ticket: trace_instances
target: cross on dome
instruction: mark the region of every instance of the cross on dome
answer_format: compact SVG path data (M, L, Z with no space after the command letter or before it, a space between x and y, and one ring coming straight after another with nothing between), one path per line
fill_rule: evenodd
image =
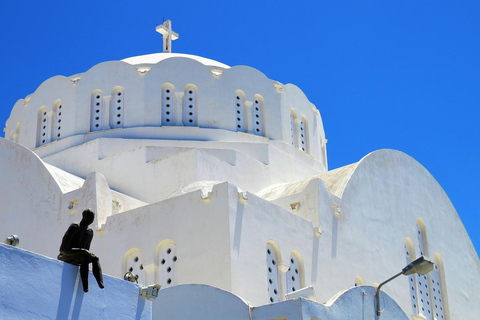
M171 20L165 20L162 25L157 26L156 29L157 32L162 34L163 36L163 52L166 53L171 53L171 42L179 38L179 37L178 33L174 32L172 28Z

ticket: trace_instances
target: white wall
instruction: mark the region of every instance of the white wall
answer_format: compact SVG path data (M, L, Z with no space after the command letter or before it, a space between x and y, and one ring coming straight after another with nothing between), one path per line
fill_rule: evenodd
M152 319L152 303L139 295L139 286L104 274L105 289L99 289L91 272L89 276L89 293L84 293L79 274L78 267L55 260L17 248L0 244L0 319L123 319L127 320L136 319Z

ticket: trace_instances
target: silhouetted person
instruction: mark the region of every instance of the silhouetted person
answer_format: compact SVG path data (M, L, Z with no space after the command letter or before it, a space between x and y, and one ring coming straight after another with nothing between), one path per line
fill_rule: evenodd
M94 254L89 252L90 246L93 236L93 230L87 227L94 221L95 213L89 209L85 209L82 214L82 219L80 223L72 223L63 238L60 248L60 252L57 258L65 262L80 266L80 271L84 292L88 292L88 278L89 264L92 263L93 273L100 288L104 288L102 272L98 257Z

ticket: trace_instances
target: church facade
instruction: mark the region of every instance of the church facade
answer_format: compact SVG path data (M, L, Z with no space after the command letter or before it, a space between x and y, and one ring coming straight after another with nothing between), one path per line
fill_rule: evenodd
M325 133L319 111L296 86L271 80L254 68L243 66L232 67L206 58L169 52L101 63L82 73L70 77L58 76L47 80L32 94L16 103L6 124L4 139L0 139L0 192L2 205L0 235L19 235L22 248L53 258L57 255L62 235L72 222L80 220L83 209L90 208L97 213L92 251L100 257L104 273L121 279L128 271L138 276L139 285L161 284L160 297L153 302L153 317L158 318L178 297L211 292L204 285L238 296L243 301L238 308L260 308L267 319L283 319L282 312L290 312L293 304L284 301L297 292L308 292L308 298L326 306L337 298L339 293L366 295L373 302L373 286L388 278L419 256L428 256L436 265L428 275L402 277L381 288L388 296L383 301L399 319L477 319L479 308L480 265L477 254L453 206L442 188L423 166L404 153L393 150L377 150L352 164L328 171ZM50 234L45 241L38 241L42 234Z

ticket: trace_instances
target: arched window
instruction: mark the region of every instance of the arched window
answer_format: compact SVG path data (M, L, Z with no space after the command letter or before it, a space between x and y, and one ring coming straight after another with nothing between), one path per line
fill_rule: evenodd
M183 105L183 122L185 126L197 126L197 106L198 94L196 86L191 84L186 86L184 90Z
M49 142L50 136L49 138L49 133L48 126L49 126L47 113L46 108L46 106L42 106L41 108L40 106L38 113L37 128L37 147L41 146Z
M432 299L433 307L433 312L437 320L443 320L449 318L448 313L448 307L447 296L444 273L443 262L441 255L439 253L435 253L434 257L435 263L435 267L430 273L433 301Z
M303 151L307 153L309 153L309 133L307 120L305 116L303 115L301 119L300 125L299 127L300 143L299 148Z
M428 274L424 275L418 275L417 278L418 300L419 314L423 315L427 320L433 320L432 307L431 303L430 290L430 282L429 277L431 277ZM417 232L418 244L420 256L428 256L428 244L425 225L422 219L418 217L417 222Z
M258 94L257 93L254 97L254 101L252 107L252 113L253 131L255 135L265 135L264 132L264 101L262 96Z
M419 313L417 291L417 285L416 274L408 275L408 280L412 312L413 315L418 315ZM414 245L412 240L408 236L405 240L404 246L406 258L406 263L407 265L416 259Z
M286 273L287 293L294 292L297 290L302 288L304 284L303 277L303 260L301 256L298 252L295 251L290 254L290 264L289 268Z
M157 283L161 285L162 288L166 288L172 286L176 284L176 280L175 273L177 263L176 246L175 242L172 240L165 240L160 243L157 248Z
M162 88L162 126L171 126L175 125L175 89L173 85L169 84L164 84Z
M93 131L98 131L103 130L104 107L104 101L103 92L99 90L95 90L91 95L91 113L90 130Z
M53 110L52 132L52 140L57 140L61 139L62 135L62 125L63 127L62 119L64 110L61 100L57 100L54 105Z
M112 91L110 103L110 128L122 128L124 125L124 89L121 87L115 87Z
M279 278L279 271L278 267L281 263L280 259L280 255L276 244L271 241L267 242L266 251L267 272L268 284L267 286L268 290L268 298L270 303L273 303L281 301L281 288Z
M242 90L239 90L235 91L235 105L236 127L236 131L245 132L246 132L245 111L245 95Z
M142 253L140 249L136 248L132 248L124 255L123 268L123 273L130 272L136 277L139 284L146 284L146 275L144 270Z

